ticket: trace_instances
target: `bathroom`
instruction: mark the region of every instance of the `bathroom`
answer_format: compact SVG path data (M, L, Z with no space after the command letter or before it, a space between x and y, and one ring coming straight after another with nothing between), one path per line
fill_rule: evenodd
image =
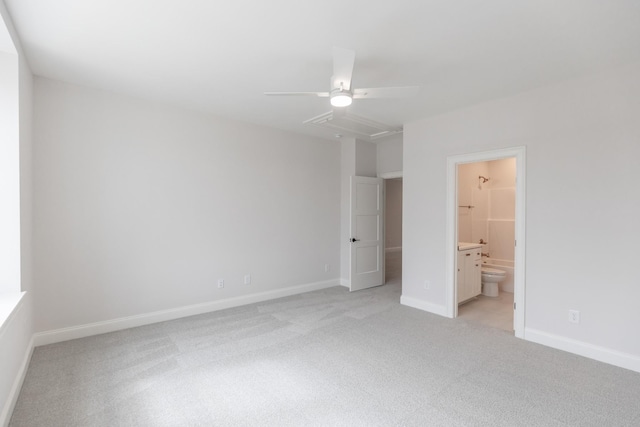
M498 285L482 283L482 293L459 306L458 316L509 331L513 331L515 213L516 177L516 158L503 159L458 165L458 241L480 244L482 270L504 272L500 277ZM494 286L495 290L488 287Z

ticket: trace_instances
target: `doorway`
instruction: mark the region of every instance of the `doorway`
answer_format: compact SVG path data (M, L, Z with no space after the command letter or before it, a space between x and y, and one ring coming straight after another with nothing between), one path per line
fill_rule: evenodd
M456 272L458 316L477 323L511 332L513 331L513 315L514 287L513 274L514 268L516 159L513 157L505 159L459 164L457 180L458 184L457 201L458 219L457 224L458 248Z
M467 154L449 157L447 161L447 227L446 231L447 243L447 308L449 317L458 317L458 291L457 287L458 275L458 245L461 236L474 241L477 237L478 242L467 242L477 244L481 238L491 244L488 238L479 237L480 232L473 235L473 231L465 228L459 229L460 211L476 209L472 203L464 204L458 203L460 195L465 196L470 190L459 182L459 173L461 169L470 164L502 160L512 158L515 164L513 196L515 203L513 225L513 268L512 272L513 282L513 328L515 336L524 338L524 331L525 285L524 281L525 259L524 253L525 245L525 147L512 148ZM488 180L484 181L478 177L491 178L479 173L476 184L482 189L483 183L488 190ZM497 230L504 228L505 224L493 224L493 237L497 236ZM496 198L509 198L509 191L496 192ZM507 247L506 242L499 242L496 237L496 249L500 250L498 246ZM508 233L503 233L503 238L512 240ZM486 246L482 246L477 249L482 252ZM484 231L488 234L488 222Z
M403 181L401 176L394 178L388 178L384 180L385 184L385 213L384 217L385 265L385 284L392 285L396 285L401 288L402 278L402 213Z

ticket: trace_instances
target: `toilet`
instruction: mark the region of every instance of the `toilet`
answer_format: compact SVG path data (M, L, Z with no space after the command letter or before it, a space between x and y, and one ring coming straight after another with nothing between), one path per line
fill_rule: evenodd
M506 275L505 271L493 268L486 267L482 267L481 272L482 294L486 296L493 297L497 297L499 294L499 288L498 284L505 279Z

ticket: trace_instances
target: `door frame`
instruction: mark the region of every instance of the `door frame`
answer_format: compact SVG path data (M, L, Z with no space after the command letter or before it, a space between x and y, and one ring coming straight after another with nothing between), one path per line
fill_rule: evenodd
M525 269L526 229L525 210L526 196L526 146L513 147L451 156L447 156L446 229L446 312L448 317L455 318L458 313L458 305L456 301L456 264L458 233L457 225L458 219L458 165L462 164L496 160L515 157L516 163L515 241L516 241L514 261L514 335L519 338L524 338L525 322Z

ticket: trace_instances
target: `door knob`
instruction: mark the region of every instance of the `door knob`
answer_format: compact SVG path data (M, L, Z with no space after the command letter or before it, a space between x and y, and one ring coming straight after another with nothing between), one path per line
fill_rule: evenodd
M351 238L350 241L352 243L358 241L359 241L359 239L353 238Z

